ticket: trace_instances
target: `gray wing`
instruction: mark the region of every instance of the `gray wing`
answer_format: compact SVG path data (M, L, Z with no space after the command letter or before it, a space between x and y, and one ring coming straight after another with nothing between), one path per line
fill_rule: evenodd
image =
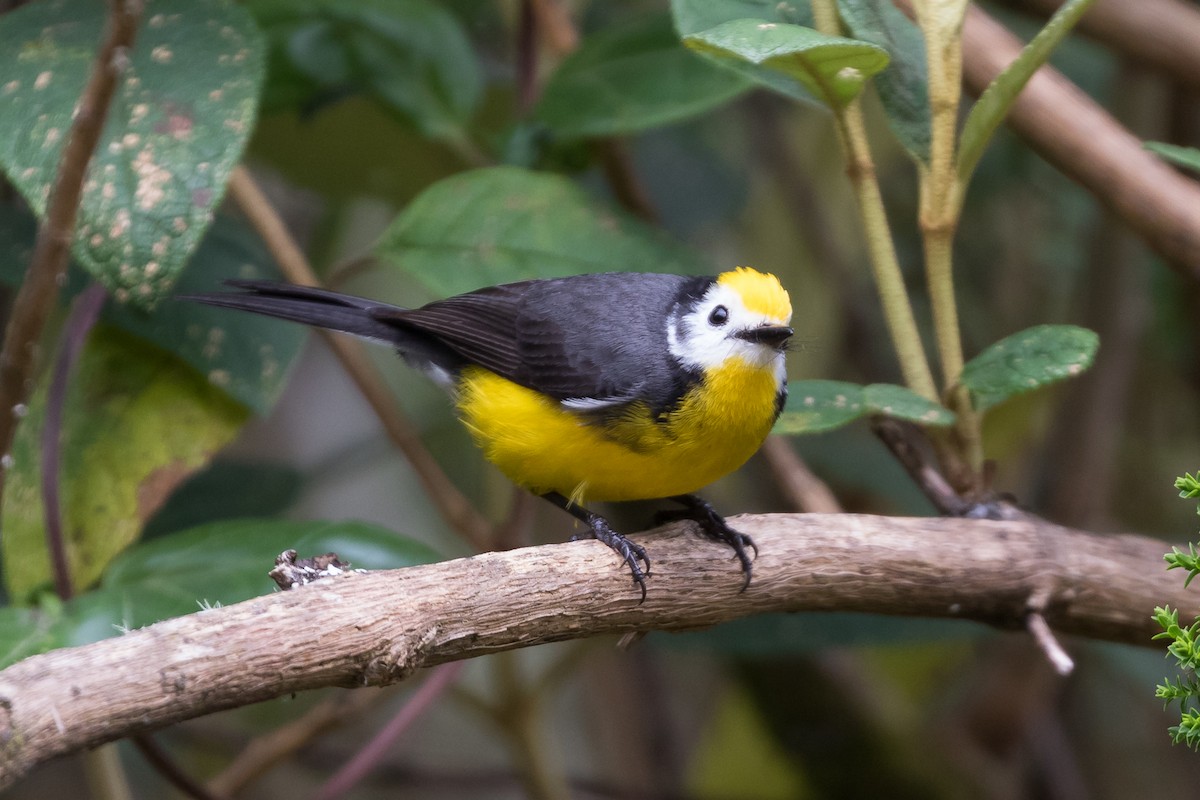
M612 410L640 397L652 398L652 406L671 404L682 392L683 375L668 353L666 338L667 317L682 296L703 290L712 279L641 273L607 273L495 286L440 301L413 310L381 309L375 315L379 321L428 332L468 362L475 363L521 385L565 402L564 407L581 412Z

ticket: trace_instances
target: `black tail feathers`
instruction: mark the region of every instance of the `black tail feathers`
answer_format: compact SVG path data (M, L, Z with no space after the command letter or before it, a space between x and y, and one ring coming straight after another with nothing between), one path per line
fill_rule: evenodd
M376 315L392 313L401 310L396 307L370 300L321 289L271 281L251 280L226 280L226 284L243 291L239 292L179 295L177 299L251 312L343 332L396 345L405 337L395 325L379 320Z

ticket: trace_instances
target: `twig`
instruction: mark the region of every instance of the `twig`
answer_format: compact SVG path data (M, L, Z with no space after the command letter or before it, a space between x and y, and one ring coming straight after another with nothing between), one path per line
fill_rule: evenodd
M1032 77L1011 110L1006 122L1042 157L1093 194L1179 271L1194 280L1200 273L1200 186L1143 149L1141 141L1123 127L1104 109L1055 70L1044 66ZM968 10L963 30L964 50L964 82L969 91L978 95L1018 54L1022 43L974 4Z
M565 56L578 48L579 35L571 20L568 9L561 0L531 0L532 9L537 21L536 26L547 46L559 56Z
M1058 641L1046 620L1040 613L1034 612L1027 617L1027 627L1035 641L1057 673L1062 676L1068 676L1074 669L1074 661Z
M1200 614L1200 599L1161 568L1166 542L1132 535L1090 534L1031 519L1008 521L804 514L735 517L729 522L759 544L753 582L743 594L741 575L724 545L700 537L686 524L632 537L649 549L656 568L643 604L625 569L608 548L592 540L540 546L391 571L356 573L163 622L108 640L30 657L0 672L0 789L47 759L208 713L318 687L380 685L398 682L424 667L542 643L640 630L688 630L760 613L835 610L974 620L1007 629L1025 630L1031 610L1028 598L1043 592L1043 618L1058 633L1150 646L1156 627L1146 609L1161 604L1179 608L1184 618ZM313 644L311 630L336 632Z
M214 794L185 773L167 754L152 737L146 734L130 737L133 744L152 767L180 792L196 800L218 800L221 796Z
M1188 84L1193 89L1200 87L1200 11L1195 4L1173 0L1097 0L1078 25L1080 31L1141 64L1164 72L1172 79ZM1062 0L1004 0L1004 5L1048 17L1062 5Z
M428 678L405 703L400 710L354 758L331 777L316 793L317 800L331 800L342 795L362 780L381 759L396 741L445 691L457 679L465 662L453 662L436 667Z
M56 361L47 395L45 415L41 435L41 484L45 525L45 535L53 569L55 589L60 599L69 599L74 593L62 519L62 511L59 494L62 422L68 388L68 379L107 298L104 287L94 282L74 300L63 331L60 352Z
M516 67L518 94L518 111L521 116L529 114L537 102L540 91L538 80L538 34L537 25L538 19L533 7L533 0L522 0L520 4L518 23L516 51Z
M782 490L793 507L798 511L818 513L840 513L843 509L828 485L812 472L784 437L772 436L765 442L761 452L771 467Z
M224 770L208 782L208 789L212 794L230 796L236 794L256 779L323 734L338 728L364 711L379 704L381 700L380 690L365 690L353 692L344 692L315 706L300 717L250 741Z
M447 476L420 438L416 430L402 412L359 342L348 337L320 330L332 350L375 412L389 437L406 457L430 497L444 518L478 550L489 550L492 545L492 528ZM233 170L229 185L230 193L264 242L288 280L299 285L318 286L319 280L283 222L244 166L240 165Z
M62 278L66 273L82 189L92 155L102 132L119 75L125 67L128 51L133 45L142 6L141 0L111 0L106 33L97 53L88 82L79 100L49 196L45 216L39 228L29 269L13 303L0 354L0 455L0 495L10 460L9 453L19 419L16 410L27 402L31 394L39 344L46 322L56 303Z
M955 516L965 516L971 504L962 499L949 483L921 452L915 440L922 433L918 427L877 415L871 419L872 431L889 449L925 496L940 513Z
M659 214L633 167L631 158L623 142L613 136L593 142L593 149L599 157L601 166L606 179L620 205L647 223L654 225L660 224Z

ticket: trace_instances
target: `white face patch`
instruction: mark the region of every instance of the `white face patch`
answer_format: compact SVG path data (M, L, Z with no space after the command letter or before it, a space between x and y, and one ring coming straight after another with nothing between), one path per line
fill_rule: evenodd
M738 332L763 326L786 326L791 319L774 318L748 310L739 293L729 286L715 283L695 307L681 316L672 316L668 322L667 331L669 350L685 366L702 370L720 366L732 358L738 358L751 365L765 368L771 366L781 382L784 375L784 354L769 344L755 342L736 336Z

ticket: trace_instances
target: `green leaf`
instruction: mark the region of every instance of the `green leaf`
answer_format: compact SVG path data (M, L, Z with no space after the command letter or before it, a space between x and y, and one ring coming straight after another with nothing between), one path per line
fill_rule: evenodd
M159 304L153 311L108 302L101 319L175 354L208 377L211 383L260 414L273 407L286 382L287 376L306 339L308 332L297 326L278 325L274 320L254 314L236 314L201 304L170 301ZM241 222L221 213L209 229L176 286L177 292L202 293L217 290L225 278L278 279L282 276L258 237ZM15 287L22 281L36 233L36 224L32 216L17 209L0 208L0 283ZM87 286L92 280L73 264L63 294L64 301Z
M957 169L960 186L967 186L987 144L1030 78L1049 58L1054 49L1064 39L1094 0L1067 0L1015 60L994 79L971 109L964 124L959 143Z
M253 126L257 97L262 77L262 50L256 28L245 10L222 0L150 0L84 186L72 250L79 263L112 291L116 299L150 307L170 289L210 222ZM41 0L0 16L0 93L7 111L0 119L0 167L41 218L43 214L76 103L87 78L105 19L105 4L96 0Z
M904 387L887 384L874 384L863 386L846 382L822 380L789 381L787 403L773 431L778 434L807 434L833 430L864 416L877 414L933 426L945 426L953 424L956 416L951 411L927 400Z
M956 421L954 412L921 396L902 386L890 384L871 384L863 388L864 401L870 413L881 414L892 418L906 420L930 426L941 427L952 425Z
M769 22L783 23L815 28L810 2L779 2L775 0L671 0L671 11L678 34L683 37L713 28L723 23L741 19L758 19Z
M24 658L64 645L62 628L59 624L61 617L61 605L54 603L43 609L36 609L11 606L0 607L0 670Z
M787 403L773 430L777 434L802 434L822 432L835 429L864 416L867 412L862 386L846 382L822 380L789 381Z
M360 522L342 522L241 519L212 523L143 543L125 552L109 566L100 588L72 601L67 609L74 628L67 633L68 644L80 644L114 635L119 628L136 628L217 605L227 605L272 592L275 585L268 576L276 557L284 550L295 549L302 558L332 552L357 569L391 569L438 561L438 555L426 545L377 526Z
M1167 143L1157 142L1144 142L1144 149L1154 153L1170 163L1196 171L1200 172L1200 149L1192 147L1184 147Z
M1070 325L1041 325L1013 334L987 348L964 366L960 381L971 391L979 410L986 410L1017 394L1080 374L1092 365L1099 343L1099 336L1090 330Z
M483 89L483 78L475 52L455 17L439 5L425 0L359 0L353 3L331 0L280 3L258 1L249 6L271 41L273 85L282 79L286 95L294 105L305 106L322 97L340 96L349 91L363 91L426 136L439 139L459 139L477 108Z
M282 513L298 499L302 482L301 474L291 467L275 464L218 460L202 471L198 472L171 494L164 506L153 516L145 528L144 535L149 538L218 520L242 517L265 517Z
M261 415L272 408L285 387L290 371L309 334L300 326L282 325L261 315L232 313L210 306L170 298L151 311L109 303L102 319L174 354L205 376L212 385ZM177 284L176 293L201 293L219 290L224 278L281 279L281 274L258 237L242 223L220 214Z
M752 81L717 67L681 46L667 15L656 15L604 30L588 39L558 67L545 87L535 116L563 138L593 137L632 133L674 123L700 114L726 102L752 87Z
M712 269L697 256L665 235L629 216L599 204L569 180L558 175L532 172L516 167L495 167L460 173L436 183L414 200L391 224L376 247L377 255L414 276L438 296L448 296L499 283L584 273L628 270L703 274Z
M749 19L741 19L725 23L711 29L684 37L687 46L718 61L751 66L779 74L797 82L831 108L841 109L861 92L869 78L886 67L889 60L887 51L875 45L850 39L826 36L814 30L800 26Z
M232 438L248 413L175 357L115 328L99 327L94 330L75 370L66 403L61 444L60 492L65 534L74 585L80 587L92 585L112 558L138 538L144 524L179 482L206 463L213 453ZM14 444L2 515L4 576L10 596L22 600L51 577L44 539L43 504L39 478L40 456L39 439L46 399L45 387L35 395Z
M930 143L930 114L925 46L920 29L889 0L838 0L839 13L854 38L875 44L887 50L891 59L888 68L876 75L875 84L885 111L890 129L912 158L920 163L928 163Z

